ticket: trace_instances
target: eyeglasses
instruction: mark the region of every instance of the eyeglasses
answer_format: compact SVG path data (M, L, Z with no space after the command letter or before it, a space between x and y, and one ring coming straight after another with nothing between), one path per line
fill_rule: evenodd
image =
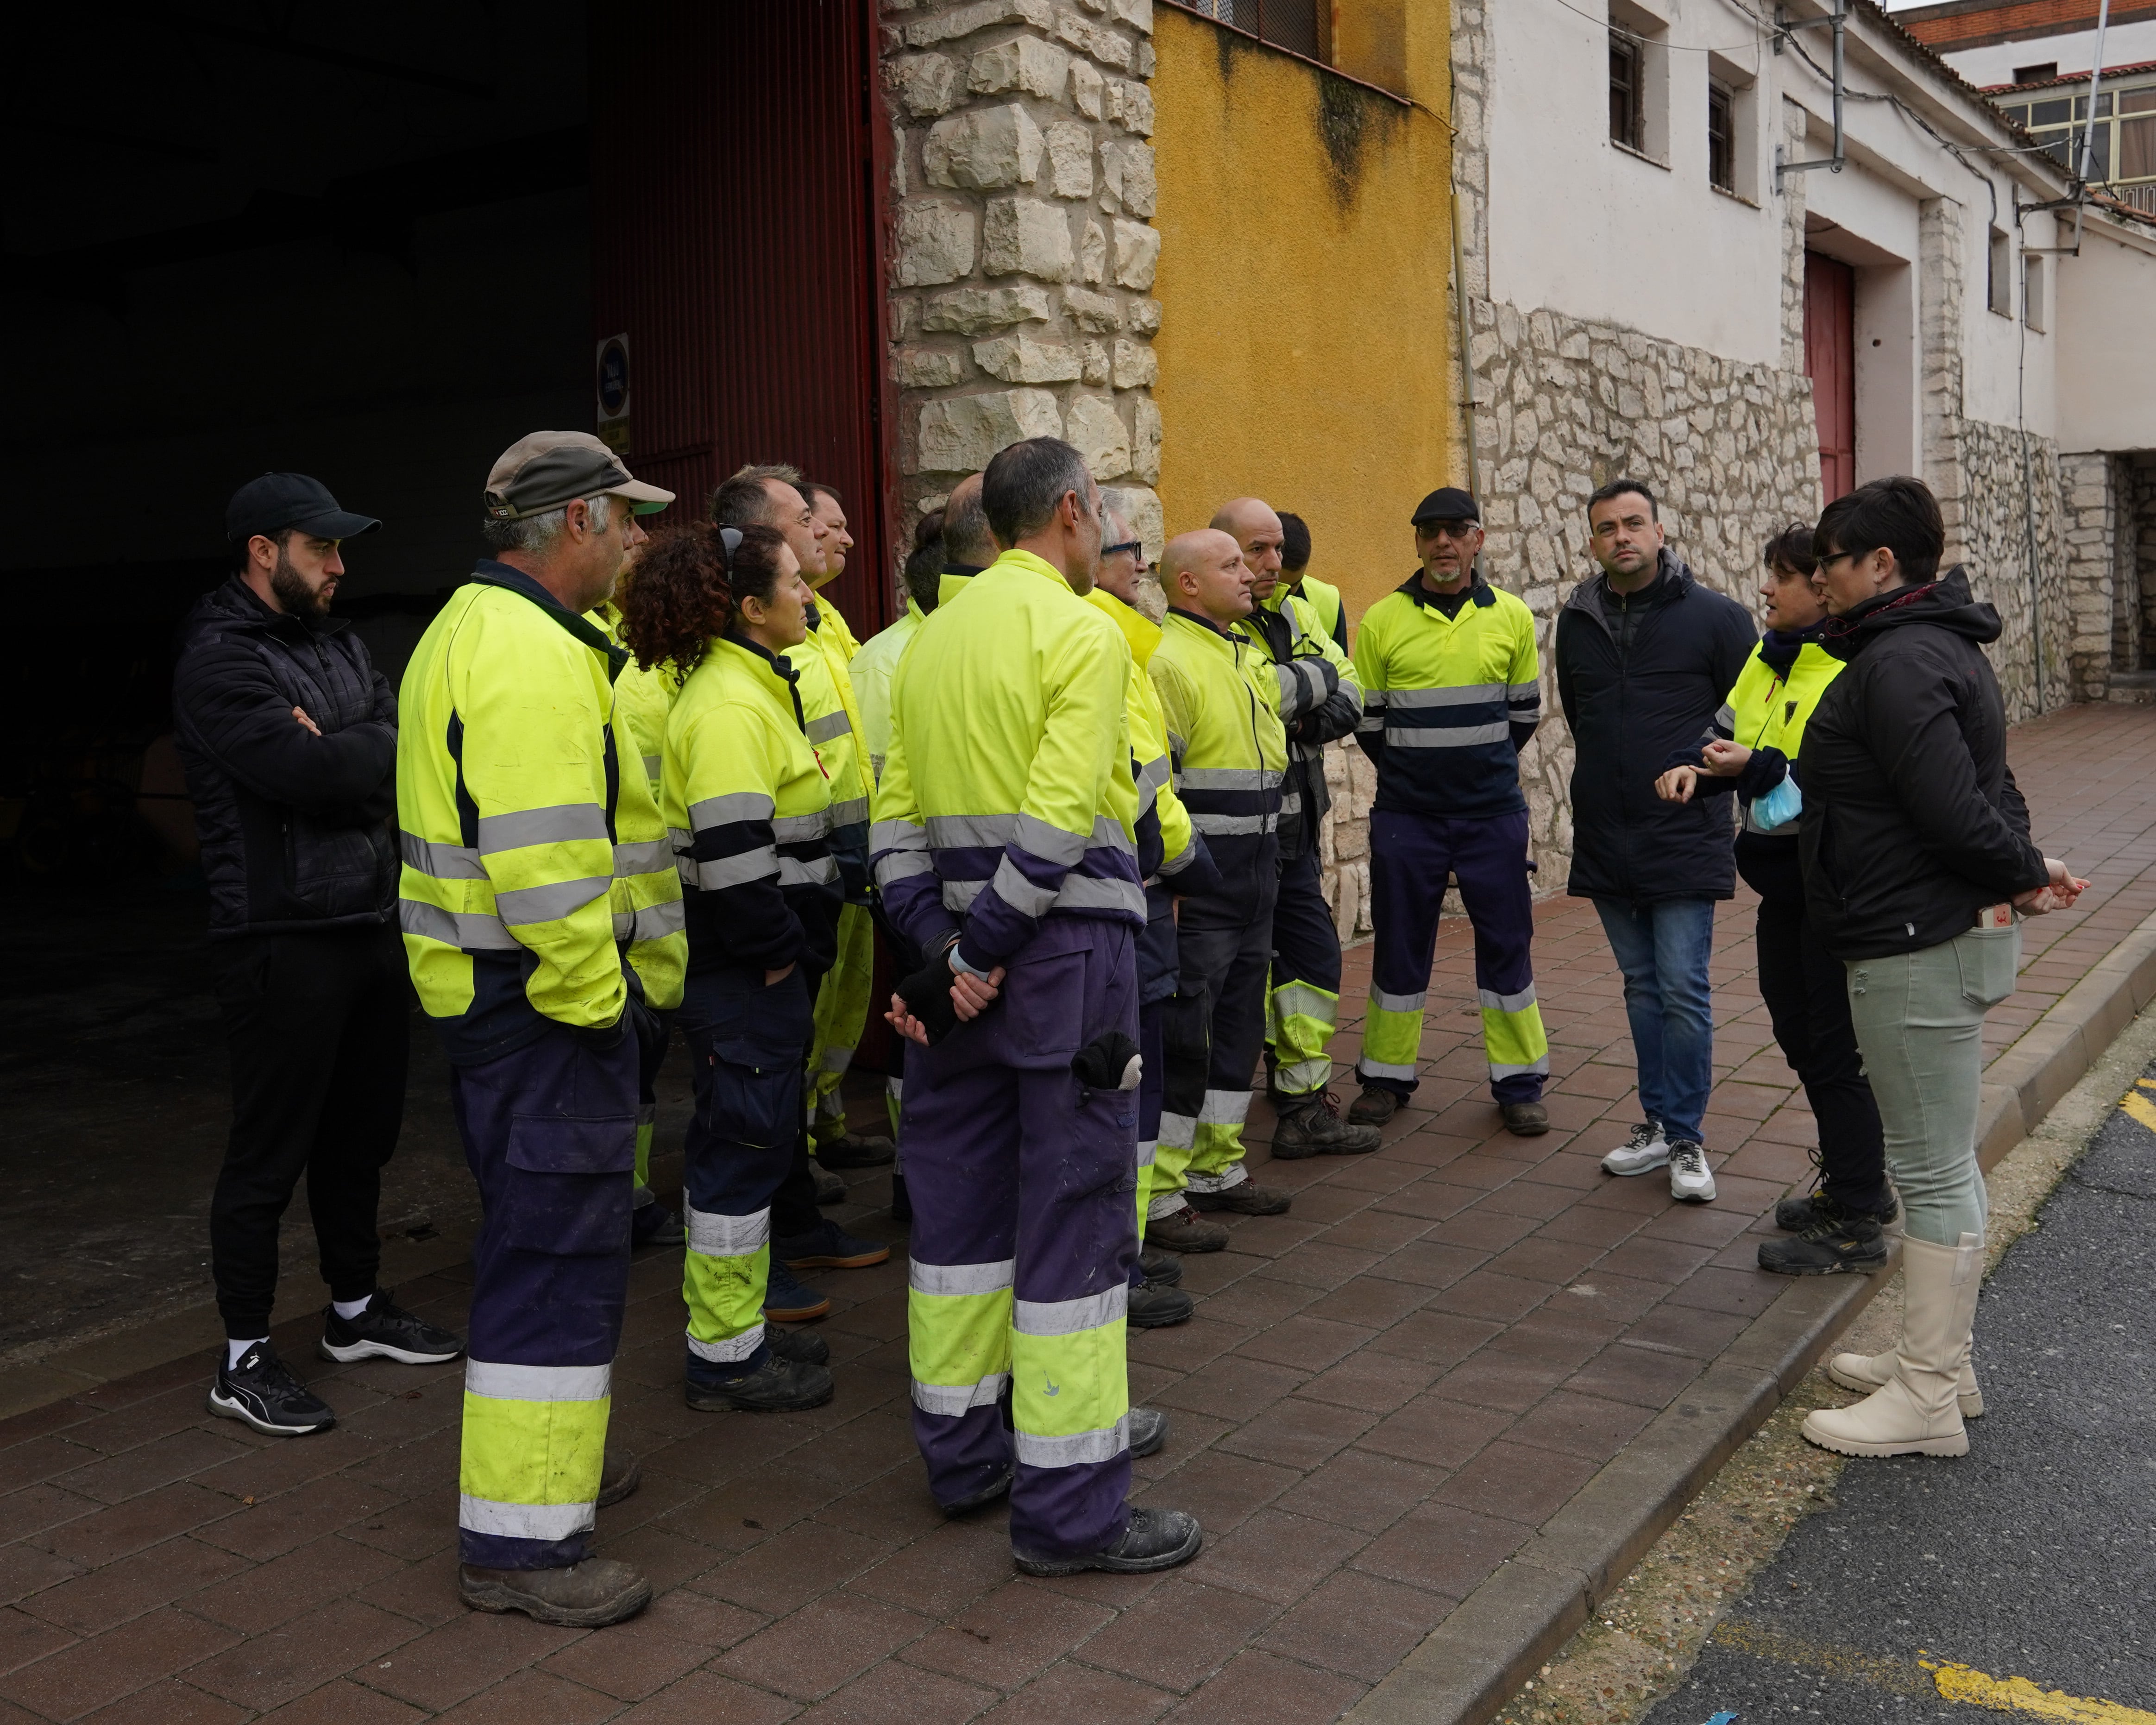
M1455 541L1464 541L1481 528L1481 523L1472 520L1437 521L1420 522L1415 524L1430 535L1442 535Z
M1142 562L1143 557L1142 542L1138 541L1129 541L1103 546L1100 554L1103 557L1125 553L1129 553Z
M1861 554L1852 552L1842 551L1816 559L1814 566L1815 573L1823 578L1833 564L1843 560L1854 558Z

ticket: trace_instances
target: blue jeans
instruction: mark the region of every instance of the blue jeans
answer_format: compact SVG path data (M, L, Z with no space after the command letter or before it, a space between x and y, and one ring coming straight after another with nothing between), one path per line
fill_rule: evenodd
M1597 898L1594 902L1624 978L1626 1012L1635 1054L1638 1087L1644 1114L1661 1122L1669 1140L1701 1140L1702 1116L1712 1086L1712 1024L1709 970L1715 902L1708 899L1672 899L1645 903Z

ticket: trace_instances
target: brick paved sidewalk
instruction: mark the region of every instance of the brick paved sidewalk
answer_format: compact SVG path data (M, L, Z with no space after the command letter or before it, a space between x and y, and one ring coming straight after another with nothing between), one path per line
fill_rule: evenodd
M1014 1579L999 1514L946 1524L927 1498L908 1431L903 1266L829 1276L838 1399L804 1417L693 1415L681 1406L678 1265L659 1254L639 1260L616 1389L615 1433L644 1458L643 1489L599 1517L599 1549L644 1566L660 1596L635 1624L591 1634L466 1613L453 1590L459 1371L314 1363L314 1318L281 1326L277 1341L341 1414L323 1438L274 1442L203 1414L204 1360L192 1357L0 1424L0 1719L384 1724L406 1720L877 1721L1327 1721L1355 1702L1693 1378L1786 1285L1753 1269L1758 1217L1804 1173L1814 1125L1771 1041L1751 976L1748 906L1727 910L1717 936L1717 1084L1707 1126L1722 1195L1712 1208L1673 1207L1662 1180L1606 1181L1595 1163L1635 1117L1620 983L1589 908L1560 898L1541 906L1537 969L1553 1045L1552 1133L1532 1142L1503 1134L1484 1093L1466 926L1449 923L1437 963L1423 1086L1377 1157L1270 1166L1263 1177L1297 1189L1292 1215L1236 1222L1232 1250L1189 1261L1186 1286L1205 1297L1192 1324L1132 1340L1132 1394L1174 1411L1167 1451L1139 1466L1145 1499L1196 1511L1209 1537L1197 1563L1160 1578ZM2045 843L2097 881L2078 911L2029 924L2023 991L1991 1015L1994 1053L2156 907L2156 710L2092 706L2018 731L2012 754ZM419 1311L459 1324L465 1286L449 1273L402 1291ZM1368 951L1349 954L1349 1002L1367 983Z

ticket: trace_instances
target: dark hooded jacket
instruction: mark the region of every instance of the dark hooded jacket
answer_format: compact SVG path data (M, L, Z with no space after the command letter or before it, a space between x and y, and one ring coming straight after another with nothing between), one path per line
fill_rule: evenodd
M174 681L174 718L211 896L211 937L382 924L393 916L399 865L387 823L394 806L396 699L345 619L310 620L271 610L236 575L198 601L183 626ZM314 736L293 717L293 707L302 707L322 734Z
M1574 588L1556 619L1555 658L1559 697L1576 745L1573 778L1573 856L1568 891L1572 896L1645 902L1677 898L1730 898L1734 891L1732 810L1726 798L1696 797L1687 803L1664 802L1654 789L1663 762L1681 749L1695 760L1758 636L1746 608L1698 583L1682 561L1665 547L1656 578L1644 589L1624 598L1609 593L1606 576L1599 574Z
M1965 572L1958 566L1933 584L1881 594L1850 611L1827 644L1848 663L1822 697L1804 732L1799 840L1810 922L1829 952L1845 961L1889 956L1936 946L1974 927L1976 911L2046 882L2043 855L2030 840L2028 811L2006 762L2006 724L2000 691L1982 648L2002 633L1995 608L1973 600Z

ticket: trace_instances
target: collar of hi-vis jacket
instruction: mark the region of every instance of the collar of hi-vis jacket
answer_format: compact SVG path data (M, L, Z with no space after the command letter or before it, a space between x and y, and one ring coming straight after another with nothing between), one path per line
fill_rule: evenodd
M945 563L940 573L938 593L938 605L950 602L976 576L987 566L974 566L955 562Z
M798 689L798 672L785 655L775 654L731 627L716 640L715 645L731 646L743 653L783 683L791 698L795 719L805 736L807 726Z
M1247 637L1240 636L1230 629L1224 628L1201 613L1171 605L1168 608L1169 614L1198 627L1219 639L1234 652L1249 644Z
M1437 596L1430 593L1424 584L1422 569L1419 567L1397 591L1408 597L1420 607L1445 614L1439 607ZM1468 593L1477 608L1488 608L1496 604L1496 593L1482 578L1477 567L1471 571Z
M630 655L609 639L603 632L583 617L569 611L533 577L513 567L484 558L476 566L471 579L475 584L492 586L518 594L546 613L568 634L603 656L608 665L608 683L615 680L629 663Z
M1096 585L1089 595L1089 602L1111 617L1122 632L1139 670L1143 670L1163 639L1163 627L1116 596Z

